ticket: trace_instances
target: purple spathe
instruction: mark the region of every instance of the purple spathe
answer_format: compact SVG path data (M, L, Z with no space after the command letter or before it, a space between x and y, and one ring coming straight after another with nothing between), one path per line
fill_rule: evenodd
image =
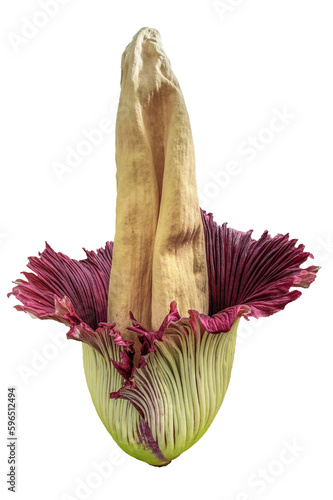
M103 250L86 252L87 258L79 261L53 251L47 243L43 253L29 259L28 267L32 272L24 272L25 280L17 280L12 292L22 304L14 307L41 319L54 319L69 327L68 338L84 342L103 354L110 339L121 349L120 361L111 360L114 366L124 379L124 386L111 394L112 399L121 397L121 389L125 387L133 387L133 374L146 364L145 358L154 350L154 342L163 340L163 336L170 323L199 320L201 329L213 334L229 331L238 316L258 318L276 313L302 294L299 290L289 291L291 287L308 287L315 279L319 267L311 266L305 269L300 267L312 255L304 250L303 244L296 247L296 240L280 234L272 238L266 230L257 241L251 237L251 230L245 233L228 228L226 224L219 226L213 220L213 215L201 211L205 237L209 290L209 315L189 310L189 318L180 318L175 300L170 304L170 311L161 322L161 327L156 332L149 332L138 322L129 310L129 315L132 325L129 329L137 332L141 346L141 356L137 367L133 364L134 350L131 342L124 341L115 324L107 323L108 288L112 261L113 242L108 242Z

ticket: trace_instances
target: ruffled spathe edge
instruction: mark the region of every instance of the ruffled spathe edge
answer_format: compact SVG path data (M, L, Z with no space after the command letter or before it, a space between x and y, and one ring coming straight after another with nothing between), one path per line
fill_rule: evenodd
M111 359L111 361L118 372L125 380L124 384L121 389L127 387L131 388L135 387L133 380L134 375L136 371L146 365L146 359L149 354L154 351L154 343L158 340L162 340L166 330L171 323L175 323L181 319L177 309L177 305L175 301L171 301L169 314L167 314L158 330L154 332L148 332L135 318L131 311L130 313L130 317L133 326L126 329L134 331L138 334L138 336L141 346L140 356L138 366L135 366L134 359L135 351L133 347L133 342L129 342L122 339L121 333L118 330L113 332L114 338L114 342L119 345L124 347L124 351L120 352L121 361L116 361ZM120 390L110 393L111 398L117 399L122 396Z
M308 288L315 278L320 267L311 266L303 270L300 266L309 258L313 258L312 254L304 251L304 244L296 247L297 239L289 239L289 234L271 237L266 230L257 241L251 237L253 231L243 232L228 228L226 223L220 226L213 221L213 214L201 211L205 235L209 290L209 315L200 314L200 320L208 332L212 333L225 332L229 331L236 317L244 315L247 319L252 316L256 318L264 316L269 316L284 309L286 305L301 296L301 292L297 290L289 291L291 287L299 287Z
M299 266L313 255L304 251L304 245L296 246L297 239L289 240L289 235L278 235L272 238L266 230L258 241L251 238L252 230L246 233L228 228L226 224L219 226L213 221L213 215L201 211L205 235L206 251L210 298L209 315L193 310L189 310L189 318L180 318L175 301L170 304L170 312L164 320L162 325L165 332L170 324L191 326L194 333L198 331L197 323L200 322L200 331L215 334L229 331L237 318L244 316L248 320L251 316L256 318L268 316L284 309L286 305L301 296L301 292L297 290L289 291L291 287L308 288L315 278L320 267L313 266L303 269ZM131 345L123 347L126 352L121 361L113 365L125 377L125 383L118 391L110 394L111 398L122 398L122 390L127 387L135 388L134 380L135 372L146 364L146 358L149 353L154 351L154 341L163 340L160 327L159 332L147 332L140 324L138 328L129 328L138 332L142 345L139 366L135 367L133 363L134 350ZM243 282L248 296L240 287ZM139 325L131 315L134 326ZM229 269L234 265L234 273ZM236 305L232 304L235 299Z
M79 261L68 257L60 252L55 252L47 242L43 252L39 253L37 257L29 257L27 267L33 272L22 272L26 280L19 279L15 282L16 286L8 296L13 294L23 305L14 306L18 310L27 312L41 319L53 319L62 321L55 316L55 303L67 297L72 306L67 303L70 312L93 329L97 328L99 324L107 322L107 301L110 272L112 263L113 243L108 241L104 248L100 248L96 252L84 250L87 257Z
M95 251L85 251L87 258L79 261L72 259L65 255L54 251L47 242L44 252L38 253L39 257L29 257L28 267L32 272L22 272L26 280L19 279L13 283L17 284L7 296L14 295L22 304L14 306L16 310L28 313L31 317L43 320L50 319L63 323L68 327L67 338L87 343L102 354L104 354L108 344L110 335L115 325L107 322L107 300L108 284L112 260L113 242L107 242L105 247Z
M149 332L129 313L132 325L129 329L138 333L141 344L141 354L138 366L134 366L132 344L122 339L121 333L115 329L116 325L107 323L107 304L109 280L112 262L113 242L108 242L105 248L94 252L86 252L87 259L78 261L56 252L47 244L45 250L37 257L30 258L28 266L33 272L24 274L26 280L18 280L12 292L22 304L14 307L41 319L54 319L69 327L68 338L84 342L105 355L110 341L120 347L120 361L111 360L114 366L124 379L127 387L132 387L135 371L145 366L147 356L154 351L154 343L161 340L170 324L193 324L199 321L201 329L213 334L229 331L238 316L252 317L268 316L283 309L288 303L297 299L301 294L299 290L288 291L292 287L308 288L315 278L319 267L313 266L303 269L299 266L313 255L304 251L304 245L296 246L296 240L289 240L288 235L278 235L272 238L266 230L258 240L251 239L251 231L245 233L228 228L226 224L219 226L213 221L212 215L201 211L205 235L209 290L209 311L207 315L196 311L189 311L189 318L180 318L175 300L171 304L170 309L157 332ZM111 396L120 397L119 391Z

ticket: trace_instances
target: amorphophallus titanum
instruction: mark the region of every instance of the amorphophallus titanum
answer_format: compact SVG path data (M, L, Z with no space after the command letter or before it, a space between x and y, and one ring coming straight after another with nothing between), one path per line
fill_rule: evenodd
M54 319L70 327L67 337L82 342L85 374L91 396L99 416L112 437L125 452L152 465L166 465L195 443L207 430L221 405L229 383L234 354L237 328L241 316L267 316L279 311L302 294L298 291L289 291L290 287L308 287L314 279L318 268L314 266L303 269L299 266L311 256L286 235L271 237L266 231L257 242L251 236L251 231L243 233L215 223L212 216L199 209L196 184L194 150L189 119L182 94L156 30L144 28L136 35L123 54L120 98L116 131L117 193L115 240L96 252L88 252L85 260L77 261L55 252L49 246L37 257L30 258L28 266L33 273L24 273L26 280L18 280L12 292L22 304L15 307L41 319Z

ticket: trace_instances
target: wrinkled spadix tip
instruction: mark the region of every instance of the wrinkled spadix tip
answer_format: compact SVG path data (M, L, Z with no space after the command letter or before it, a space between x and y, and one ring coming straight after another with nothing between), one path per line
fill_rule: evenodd
M138 32L133 38L134 41L138 36L144 40L159 41L160 41L161 37L159 31L156 29L148 27L142 27Z
M122 69L124 72L124 64L126 60L126 66L141 68L142 61L142 53L151 56L157 56L166 58L163 47L161 36L158 30L154 29L155 28L144 27L137 32L128 44L125 49L122 56ZM148 61L152 58L148 57ZM148 71L146 67L145 71Z
M151 45L157 46L161 51L162 47L162 43L161 36L158 30L153 28L145 27L137 32L127 47L126 46L125 52L132 48L143 47L147 47Z

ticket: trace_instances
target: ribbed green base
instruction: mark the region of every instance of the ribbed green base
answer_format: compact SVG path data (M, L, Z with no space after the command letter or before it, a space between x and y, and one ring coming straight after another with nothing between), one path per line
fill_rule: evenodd
M136 371L134 378L136 389L122 389L122 396L130 400L110 399L109 394L119 389L124 381L108 359L120 360L119 347L114 345L111 336L109 349L104 356L83 343L83 359L86 378L89 390L97 412L107 430L122 449L131 456L157 466L165 465L189 448L202 437L214 419L222 403L229 383L234 356L239 317L228 333L215 334L194 332L190 326L169 327L162 341L155 342L155 351L148 356L146 366ZM149 444L142 439L142 417L130 401L136 404L142 411L161 454L151 451Z

